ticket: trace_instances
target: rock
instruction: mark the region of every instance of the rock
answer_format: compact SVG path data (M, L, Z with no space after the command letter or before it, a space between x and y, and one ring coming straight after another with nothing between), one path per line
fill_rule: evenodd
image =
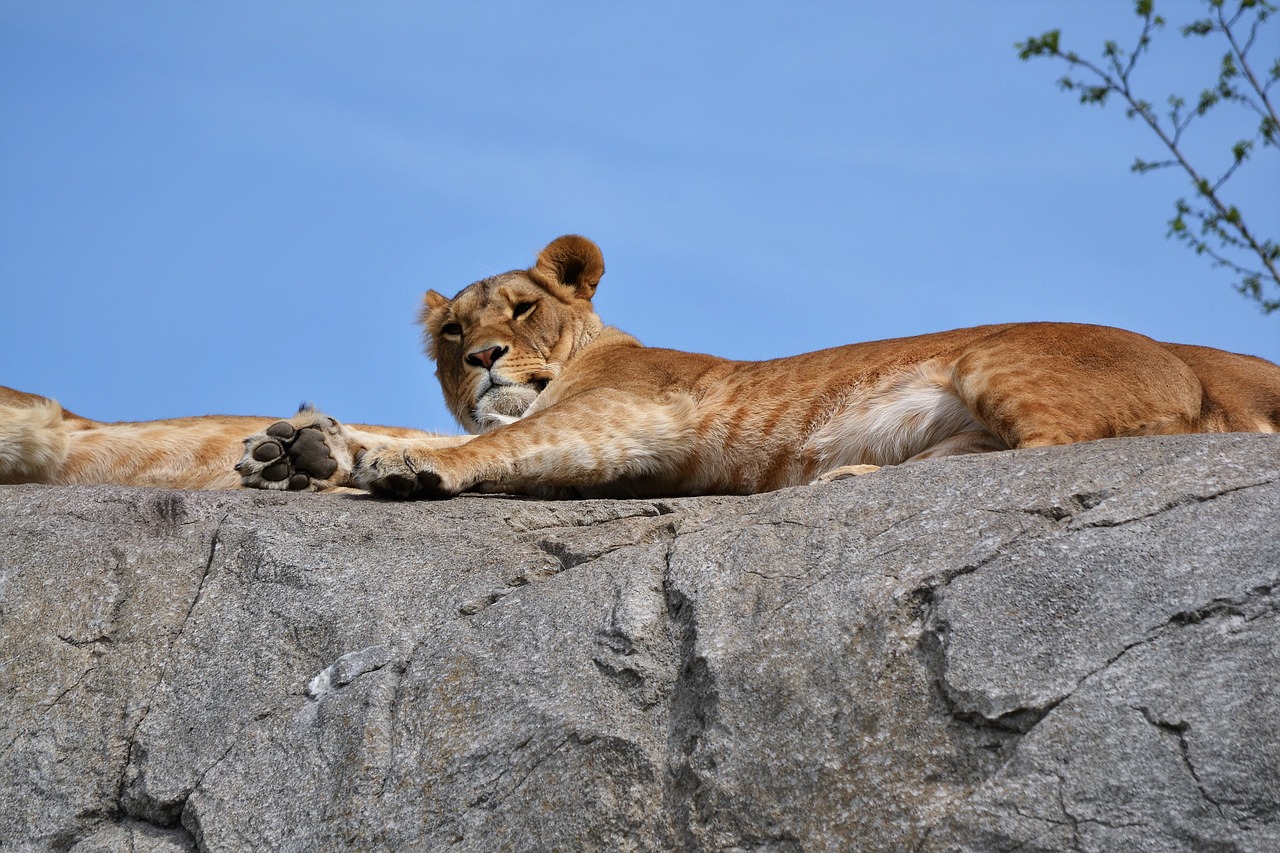
M0 486L0 849L17 851L612 850L1280 850L1280 436L1220 435L1132 439L932 461L821 486L748 497L554 503L489 496L411 504L276 492L179 492L109 487Z

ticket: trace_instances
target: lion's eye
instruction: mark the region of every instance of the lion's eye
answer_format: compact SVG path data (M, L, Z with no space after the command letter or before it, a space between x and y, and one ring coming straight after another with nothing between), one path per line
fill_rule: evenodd
M446 336L461 337L463 331L461 325L457 323L446 323L441 329L441 333Z
M513 309L513 319L518 318L532 310L535 306L535 302L519 302Z

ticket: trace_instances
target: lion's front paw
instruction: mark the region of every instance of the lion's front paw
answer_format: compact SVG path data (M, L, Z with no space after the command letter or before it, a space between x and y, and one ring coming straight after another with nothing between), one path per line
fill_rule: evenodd
M264 432L245 439L245 453L235 469L241 474L243 485L251 488L302 491L316 491L350 484L354 465L353 452L345 437L342 425L333 419L313 410L303 410L292 418L276 422Z
M367 451L360 456L353 476L357 484L378 496L399 499L443 499L456 495L460 490L449 485L441 474L439 467L428 452L392 444Z

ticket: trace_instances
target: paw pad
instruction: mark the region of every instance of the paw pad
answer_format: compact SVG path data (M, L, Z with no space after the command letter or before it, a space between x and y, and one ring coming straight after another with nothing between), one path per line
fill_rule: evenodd
M280 457L283 453L283 449L281 445L273 441L267 441L258 447L253 451L252 456L256 461L263 462L267 462Z
M336 471L338 465L331 455L323 434L319 429L305 428L296 432L294 440L288 454L296 469L320 479L326 479Z
M326 480L336 472L339 466L331 453L324 434L319 428L307 427L296 429L286 421L279 421L266 430L266 435L271 436L252 450L249 456L258 463L266 463L259 473L261 479L275 483L284 483L287 489L297 491L306 490L313 480Z

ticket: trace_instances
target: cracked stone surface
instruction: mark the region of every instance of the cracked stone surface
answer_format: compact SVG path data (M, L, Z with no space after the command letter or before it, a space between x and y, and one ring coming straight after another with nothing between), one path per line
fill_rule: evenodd
M919 850L1280 850L1280 436L1227 435L1137 439L934 461L831 484L746 498L550 502L470 495L443 503L394 504L356 496L0 486L0 849L7 851L622 850Z

